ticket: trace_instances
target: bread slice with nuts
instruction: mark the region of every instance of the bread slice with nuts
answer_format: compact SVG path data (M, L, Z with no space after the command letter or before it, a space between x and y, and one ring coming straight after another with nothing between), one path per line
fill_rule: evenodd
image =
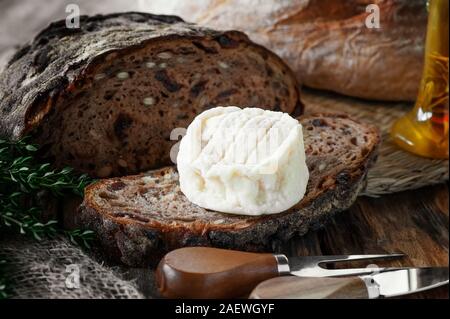
M180 190L176 167L167 167L139 175L102 180L86 188L84 201L76 218L78 225L96 231L104 250L110 258L132 266L154 265L166 252L180 247L197 245L230 248L251 251L273 250L277 242L287 240L296 235L304 235L309 229L319 227L335 213L346 209L352 204L363 187L366 174L371 163L375 160L380 139L379 131L373 126L360 123L344 115L320 114L300 117L305 141L306 159L310 174L306 195L300 202L287 211L277 214L253 217L227 214L207 210L190 203Z

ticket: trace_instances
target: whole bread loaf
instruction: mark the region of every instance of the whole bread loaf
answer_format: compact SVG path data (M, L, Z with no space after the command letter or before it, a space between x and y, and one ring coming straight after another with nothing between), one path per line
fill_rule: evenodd
M422 72L424 39L427 19L426 0L251 0L202 0L194 1L172 0L155 0L146 2L145 9L180 15L187 20L220 29L232 28L246 32L251 39L272 49L288 62L303 84L316 88L330 90L352 96L380 100L415 100ZM376 4L380 10L380 28L367 28L365 22L368 15L366 6Z
M294 74L280 58L263 47L250 41L245 34L235 31L216 31L185 22L178 17L129 12L80 18L80 28L72 29L66 27L65 21L54 22L14 55L0 77L0 136L15 140L27 134L32 135L35 142L41 145L41 155L59 167L69 165L92 176L103 177L123 175L171 164L169 156L171 147L177 140L170 135L173 129L186 127L196 115L208 108L218 105L256 106L298 115L302 113L298 84Z
M303 235L311 228L322 226L334 213L347 209L354 201L364 185L364 179L369 167L375 159L380 138L378 130L372 126L360 123L346 116L321 114L299 118L303 126L305 144L306 160L310 173L310 177L304 198L288 211L273 215L249 216L226 214L204 209L191 203L180 190L176 168L172 166L152 171L142 175L104 179L86 188L84 201L79 212L75 216L75 225L94 230L97 234L104 251L109 258L133 266L154 265L167 251L186 246L211 246L253 251L273 251L281 241L285 241L296 235Z

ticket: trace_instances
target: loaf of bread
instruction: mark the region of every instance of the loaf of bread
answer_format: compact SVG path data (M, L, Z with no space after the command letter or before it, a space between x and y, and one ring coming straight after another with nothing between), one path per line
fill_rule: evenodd
M426 0L252 0L202 0L194 1L172 0L154 0L146 2L143 8L168 13L179 14L187 20L220 29L236 29L246 32L252 40L273 50L286 60L296 73L302 84L316 88L330 90L352 96L380 100L415 100L422 72L424 39L427 19ZM370 12L366 13L366 6L375 4L380 8L380 28L367 28L365 22Z
M276 244L289 239L295 235L303 235L311 228L322 226L334 213L347 209L354 201L362 188L368 168L376 158L380 137L378 130L372 126L360 123L345 116L321 114L299 118L303 128L307 166L310 173L306 194L300 202L287 211L277 214L258 216L250 216L226 214L204 209L190 202L180 190L177 170L174 166L152 171L142 175L105 179L93 184L86 189L84 202L75 218L75 224L80 227L94 230L97 234L103 250L110 259L132 266L155 265L162 256L169 251L180 247L191 246L211 246L253 251L274 250Z
M222 105L255 106L300 115L302 111L297 80L293 73L281 59L267 49L250 41L245 34L236 31L220 32L190 24L175 16L162 16L132 12L88 17L82 15L79 29L67 28L64 20L53 23L14 55L0 77L0 136L15 140L29 133L41 147L41 156L51 161L57 167L68 165L96 177L103 177L123 175L171 164L169 156L171 148L178 136L171 137L172 130L186 127L196 115L213 106Z

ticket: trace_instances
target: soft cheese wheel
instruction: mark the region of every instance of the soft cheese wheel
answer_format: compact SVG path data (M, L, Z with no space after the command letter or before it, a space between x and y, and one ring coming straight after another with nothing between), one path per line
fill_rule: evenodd
M301 124L286 113L269 111L256 108L242 108L231 106L211 108L197 116L189 126L181 142L177 159L180 185L181 190L191 202L204 208L227 213L249 215L275 214L285 211L300 201L305 193L309 175L305 160L303 137Z

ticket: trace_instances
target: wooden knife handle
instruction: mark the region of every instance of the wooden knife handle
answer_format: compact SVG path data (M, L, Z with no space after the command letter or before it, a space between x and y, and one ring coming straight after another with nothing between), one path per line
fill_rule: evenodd
M259 284L251 293L250 298L255 299L365 299L369 298L368 292L364 281L358 277L334 278L304 278L292 276L281 277L270 279Z
M252 253L222 249L203 247L186 247L169 252L160 262L156 271L156 281L160 292L162 296L170 298L230 298L247 296L257 284L267 279L278 276L278 265L275 255L269 254Z

